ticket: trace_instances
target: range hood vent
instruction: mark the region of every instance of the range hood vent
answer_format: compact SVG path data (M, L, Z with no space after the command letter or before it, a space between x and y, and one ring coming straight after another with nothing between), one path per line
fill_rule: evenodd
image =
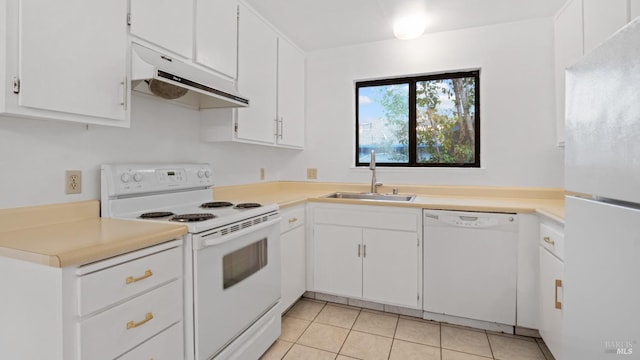
M241 107L249 107L249 100L236 92L233 82L224 79L206 71L164 55L135 43L132 43L132 90L157 96L169 100L173 100L188 106L203 109Z

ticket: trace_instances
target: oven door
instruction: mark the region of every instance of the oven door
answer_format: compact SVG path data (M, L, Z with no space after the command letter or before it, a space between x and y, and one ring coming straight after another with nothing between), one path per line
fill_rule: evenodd
M196 359L202 360L210 358L239 336L266 312L278 302L281 293L280 262L279 215L264 222L223 235L217 230L194 237L194 265L194 307ZM230 229L235 227L224 227Z

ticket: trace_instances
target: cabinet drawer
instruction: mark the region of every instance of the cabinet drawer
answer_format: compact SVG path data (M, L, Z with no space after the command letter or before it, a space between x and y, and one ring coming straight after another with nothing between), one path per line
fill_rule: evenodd
M411 231L418 231L421 218L421 210L416 212L403 212L393 209L379 208L375 208L364 210L360 208L316 208L314 214L314 223L319 224L329 224L347 226L394 230Z
M281 214L282 219L281 221L280 232L283 233L290 230L302 225L305 223L305 208L303 207L301 208L295 208L291 209L283 210Z
M127 298L143 292L164 283L180 277L182 270L182 247L177 247L127 262L82 276L79 280L80 298L79 312L81 316L88 314Z
M165 360L178 360L184 358L183 335L183 321L174 325L123 356L117 360L138 360L142 359Z
M543 247L547 249L561 260L563 260L564 256L564 235L562 231L546 224L540 224L540 243Z
M177 280L143 295L80 322L80 346L81 358L95 360L112 359L132 348L172 325L182 320L182 281Z

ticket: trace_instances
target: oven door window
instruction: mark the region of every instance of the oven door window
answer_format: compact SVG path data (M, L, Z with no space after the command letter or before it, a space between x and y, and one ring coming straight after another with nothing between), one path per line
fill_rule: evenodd
M268 258L267 255L267 237L261 240L234 251L228 254L223 257L223 289L229 288L241 282L267 265Z

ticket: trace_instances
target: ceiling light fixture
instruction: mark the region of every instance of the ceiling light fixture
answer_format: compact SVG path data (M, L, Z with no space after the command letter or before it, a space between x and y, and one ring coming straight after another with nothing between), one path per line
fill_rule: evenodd
M424 33L426 26L426 17L421 14L415 14L399 18L394 22L393 27L393 31L396 38L404 40L414 39L420 36Z

